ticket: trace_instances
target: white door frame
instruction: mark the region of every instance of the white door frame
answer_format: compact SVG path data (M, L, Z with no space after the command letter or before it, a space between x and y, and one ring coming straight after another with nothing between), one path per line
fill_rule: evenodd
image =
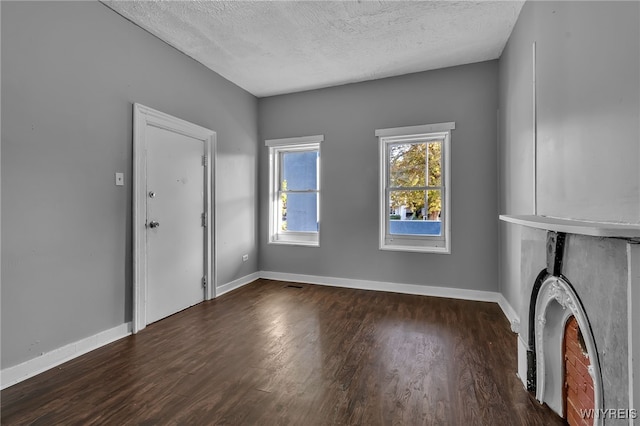
M146 130L147 126L153 126L203 141L204 145L205 177L205 211L206 217L204 273L207 280L206 284L205 299L209 300L215 296L216 281L215 224L215 201L215 166L216 132L169 115L137 103L133 107L133 204L133 301L132 332L136 333L146 327L147 295L146 215L147 209L147 179Z

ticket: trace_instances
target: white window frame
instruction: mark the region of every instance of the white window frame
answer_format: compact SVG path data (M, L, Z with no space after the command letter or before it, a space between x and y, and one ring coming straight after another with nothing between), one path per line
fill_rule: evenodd
M376 129L375 134L379 141L380 178L379 185L379 249L384 250L451 254L451 180L450 176L451 150L451 130L455 130L455 122L433 124L381 129ZM420 142L436 139L442 140L442 181L441 185L442 197L442 209L441 213L442 231L440 236L416 235L393 235L389 233L388 177L389 169L388 148L389 144Z
M320 146L324 139L324 135L315 135L310 136L265 140L265 144L269 149L269 238L268 242L271 244L280 244L306 246L319 246L320 222L321 188L320 181L321 153ZM284 152L318 151L317 174L317 189L312 192L317 192L318 196L317 206L318 232L310 232L286 231L281 230L280 218L279 189L281 169L280 158Z

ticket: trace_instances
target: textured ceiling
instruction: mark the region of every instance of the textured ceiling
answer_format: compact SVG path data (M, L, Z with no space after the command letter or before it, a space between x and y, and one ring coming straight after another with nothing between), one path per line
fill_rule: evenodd
M256 96L261 97L375 79L499 58L524 1L205 1L119 1L103 0L104 4L138 25Z

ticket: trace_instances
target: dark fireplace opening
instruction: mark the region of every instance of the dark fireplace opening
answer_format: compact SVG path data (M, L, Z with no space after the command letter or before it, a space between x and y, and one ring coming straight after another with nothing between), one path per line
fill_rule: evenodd
M564 417L570 426L590 426L594 423L587 413L592 413L595 407L594 398L594 384L589 371L591 364L583 335L575 316L571 316L565 326L563 341L564 379L563 405Z

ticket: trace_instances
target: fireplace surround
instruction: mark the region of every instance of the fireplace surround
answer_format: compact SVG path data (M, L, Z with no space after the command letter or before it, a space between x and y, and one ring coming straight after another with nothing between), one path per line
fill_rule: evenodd
M588 373L593 381L594 395L593 410L602 410L602 378L596 345L589 320L579 298L568 281L561 277L548 276L541 284L533 309L534 313L534 345L535 365L530 366L529 374L531 378L535 377L535 387L529 386L529 390L534 391L538 401L545 403L557 413L566 418L564 407L564 390L565 382L563 350L563 342L566 324L571 317L575 318L582 333L590 363Z
M518 374L524 385L541 403L545 403L560 415L565 418L563 397L564 367L562 349L565 326L570 317L575 317L583 336L590 362L589 371L594 386L594 425L634 424L640 391L640 288L640 226L596 223L555 219L537 216L500 216L502 220L519 225L521 274L519 306L512 321L512 328L518 335Z

